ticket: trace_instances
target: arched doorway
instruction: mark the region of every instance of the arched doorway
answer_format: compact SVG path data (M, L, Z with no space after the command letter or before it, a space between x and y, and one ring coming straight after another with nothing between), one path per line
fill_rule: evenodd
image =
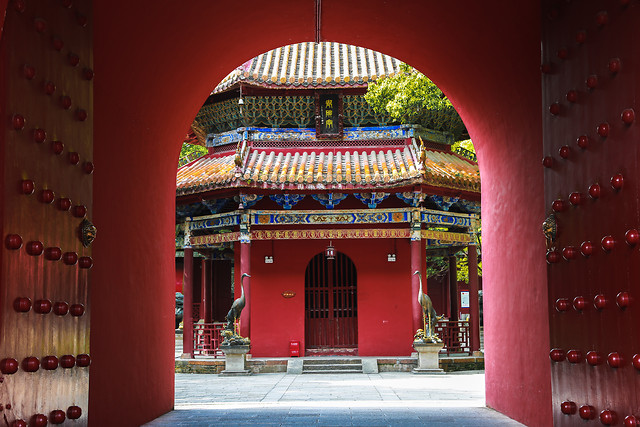
M357 273L355 265L349 257L341 252L337 252L335 257L330 258L321 253L314 256L308 264L305 273L305 346L308 355L331 354L357 354L358 339L357 322Z

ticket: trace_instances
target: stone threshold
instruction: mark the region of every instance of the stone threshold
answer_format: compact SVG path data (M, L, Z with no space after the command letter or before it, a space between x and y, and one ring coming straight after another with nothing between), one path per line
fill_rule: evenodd
M220 374L225 368L225 358L198 358L196 359L175 359L175 373ZM246 359L246 368L254 374L265 373L286 373L289 360L299 360L320 359L325 357L275 358L251 358ZM376 359L379 372L411 372L417 365L417 357L364 357L342 356L326 356L325 358L356 359ZM476 356L461 355L457 356L439 356L439 367L447 372L484 370L484 359L483 355Z

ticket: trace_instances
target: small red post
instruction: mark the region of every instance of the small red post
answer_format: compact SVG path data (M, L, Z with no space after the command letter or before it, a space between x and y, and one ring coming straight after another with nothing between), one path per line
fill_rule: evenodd
M422 309L418 300L418 296L420 279L418 275L414 275L415 271L420 271L422 275L422 240L412 240L410 244L411 276L411 296L412 318L412 323L413 333L419 329L423 329L422 313ZM426 283L426 276L423 280L423 292L427 294Z
M242 274L245 273L251 275L250 262L250 254L251 244L242 242L240 245L240 282L235 285L236 299L241 295L240 286L244 286L245 300L245 306L242 311L240 320L241 326L240 336L241 336L250 338L251 306L251 293L250 286L251 278L246 278L242 284Z
M468 245L468 260L469 282L470 322L471 332L470 343L472 353L480 351L480 345L479 298L478 293L479 289L478 270L477 249L476 245Z
M184 247L184 254L183 293L183 353L181 358L194 358L194 349L193 314L192 310L193 302L193 249L190 247Z
M450 310L449 317L451 321L456 321L459 319L458 298L457 275L457 257L454 255L449 256L449 294Z
M203 318L205 323L212 323L212 282L211 278L212 274L212 262L210 256L206 255L202 260L202 289L201 314L201 318Z

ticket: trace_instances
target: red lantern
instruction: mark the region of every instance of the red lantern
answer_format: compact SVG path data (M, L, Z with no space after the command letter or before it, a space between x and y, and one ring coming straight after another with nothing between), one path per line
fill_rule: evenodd
M29 241L26 245L26 251L29 255L34 256L38 256L42 254L44 250L44 245L39 241Z
M623 188L624 182L624 176L620 173L613 176L612 177L610 181L612 188L616 190L620 190Z
M87 210L86 206L82 205L77 205L73 207L72 215L76 217L81 218L85 217Z
M635 113L633 109L629 108L622 111L621 115L621 119L625 124L629 125L633 123L635 119Z
M608 64L608 68L611 73L617 73L620 71L621 67L621 60L618 58L611 58Z
M629 229L625 234L625 240L629 246L634 246L640 242L640 232L636 229Z
M27 423L23 420L21 419L17 419L12 422L11 427L27 427Z
M597 87L598 85L598 79L597 75L589 75L586 80L586 84L589 89L593 89Z
M597 133L603 138L608 136L609 135L610 127L609 123L605 122L604 122L597 126Z
M549 156L547 156L543 158L542 162L543 166L547 168L551 168L553 166L554 162L554 161L553 157Z
M566 95L566 100L572 103L573 103L577 102L578 98L578 94L577 91L573 90L569 90Z

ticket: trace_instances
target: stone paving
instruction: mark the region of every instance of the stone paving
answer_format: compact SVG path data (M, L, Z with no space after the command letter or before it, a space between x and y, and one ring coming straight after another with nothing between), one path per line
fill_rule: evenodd
M477 371L442 375L416 375L408 373L348 374L305 374L301 375L263 374L244 377L224 377L208 374L176 374L176 391L175 410L147 424L151 427L248 425L259 426L306 426L310 425L333 426L466 426L470 427L517 426L523 425L484 406L484 373Z

